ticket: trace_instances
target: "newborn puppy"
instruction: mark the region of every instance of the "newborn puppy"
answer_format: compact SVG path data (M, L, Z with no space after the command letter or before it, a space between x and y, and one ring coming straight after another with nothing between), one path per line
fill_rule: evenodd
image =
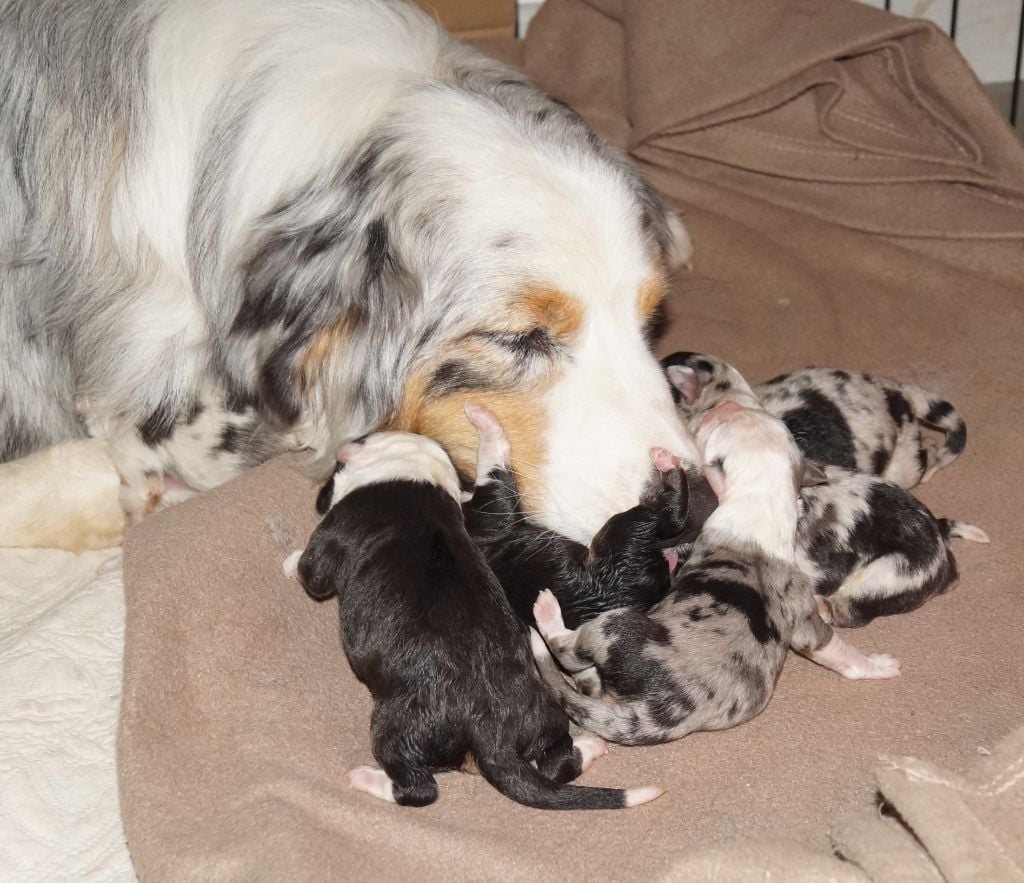
M628 609L606 613L574 631L565 628L555 596L542 591L534 611L540 636L534 635L534 652L543 676L576 723L611 740L632 745L661 743L700 730L724 729L751 719L768 704L789 647L848 678L888 678L898 675L899 662L886 654L866 656L844 643L819 616L809 582L796 565L797 500L804 461L782 422L764 412L725 401L702 420L697 437L708 476L719 497L719 508L709 517L688 561L680 570L667 597L648 613ZM580 695L565 682L543 642L570 674L595 666L604 695Z
M802 368L751 388L730 364L706 354L675 353L662 361L681 408L698 415L726 397L748 404L740 396L754 395L766 410L784 421L807 458L880 476L906 489L928 480L939 469L955 461L966 445L966 426L951 403L919 387L861 373L829 368ZM946 438L941 446L922 437L921 424L942 431Z
M803 489L801 497L804 512L798 527L797 564L813 583L822 617L834 625L846 627L862 626L876 617L915 610L931 597L948 591L957 581L958 569L949 543L952 536L983 543L990 541L982 529L962 522L937 518L910 493L887 480L835 466L826 466L827 483Z
M692 543L716 502L713 491L699 471L687 476L680 467L680 460L657 448L658 477L640 505L612 517L595 536L589 548L531 522L522 510L515 478L508 467L509 445L499 422L489 410L470 403L465 412L479 433L477 477L472 500L463 506L468 532L483 552L517 615L527 623L533 623L533 606L539 586L549 587L560 603L564 620L573 628L603 612L625 606L645 609L663 598L669 587L671 572L676 563L675 546Z
M374 756L382 768L362 767L349 773L351 787L400 805L424 806L439 796L434 772L461 768L472 758L484 778L509 798L529 806L548 809L610 809L637 805L660 796L660 788L618 789L567 786L607 747L597 738L571 739L567 716L541 682L532 659L525 625L514 616L501 588L464 528L458 477L447 455L434 440L404 433L377 433L338 452L341 463L317 504L329 510L303 551L293 553L285 563L285 573L298 576L308 593L317 599L339 596L343 647L354 673L373 695L372 736Z

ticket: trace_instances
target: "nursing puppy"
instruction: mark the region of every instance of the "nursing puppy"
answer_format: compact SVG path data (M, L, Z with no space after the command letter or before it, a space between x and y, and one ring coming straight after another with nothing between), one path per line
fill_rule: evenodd
M598 738L571 739L565 714L540 681L532 660L525 626L515 617L487 564L466 533L460 506L461 490L455 470L440 445L424 437L403 433L380 433L341 449L342 466L328 483L330 498L318 502L330 508L305 548L286 559L285 574L298 576L309 595L321 600L337 594L340 603L342 644L353 671L374 697L372 724L373 753L382 769L360 767L349 774L351 787L401 805L424 806L438 799L435 772L462 768L471 755L484 778L507 797L529 806L548 809L610 809L638 805L662 794L656 787L625 790L566 785L606 748Z
M680 407L692 414L703 412L722 399L753 395L767 411L785 422L806 458L880 476L906 489L928 480L937 470L955 461L966 445L966 425L951 403L917 386L858 372L814 366L785 374L751 388L730 364L706 354L680 352L664 358L663 365L676 393ZM922 436L922 424L946 434L941 446Z
M934 596L948 591L958 580L958 567L949 543L952 536L988 544L987 534L976 526L954 520L938 519L912 494L889 481L836 466L826 466L827 483L804 488L801 494L803 513L798 526L797 564L813 583L822 617L836 626L849 627L862 626L876 617L912 611Z
M664 466L639 505L614 516L601 528L588 547L560 535L529 520L521 504L516 479L509 466L509 445L498 419L483 406L467 405L465 412L479 433L478 466L472 499L463 506L468 530L504 589L514 611L527 623L533 624L533 609L538 586L548 587L559 601L565 621L572 629L603 612L624 607L645 609L665 597L677 559L675 547L693 542L717 502L705 478L696 467L684 473L678 459L661 450L660 461Z
M804 461L784 425L769 414L728 402L716 406L701 422L697 438L712 485L719 496L719 506L707 521L691 555L674 580L668 596L648 613L632 610L608 612L572 632L565 627L555 596L543 591L534 610L540 636L534 635L534 651L542 674L574 721L587 729L618 742L635 745L665 742L695 731L728 728L754 717L767 705L790 648L848 678L889 678L899 674L899 662L887 655L865 655L845 644L818 614L809 582L796 566L797 501ZM570 674L596 667L603 695L581 695L568 685L551 658L547 647Z

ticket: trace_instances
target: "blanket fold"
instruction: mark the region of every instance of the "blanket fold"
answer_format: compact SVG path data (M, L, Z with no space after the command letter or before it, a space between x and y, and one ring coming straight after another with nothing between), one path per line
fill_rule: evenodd
M676 172L714 179L778 203L805 206L821 217L856 229L902 236L949 238L1016 238L1024 233L1024 161L1015 137L950 41L931 24L897 18L851 0L769 0L758 4L756 16L742 0L638 0L628 3L592 0L547 3L532 23L525 66L534 79L574 105L600 131L643 163L673 164ZM574 55L554 51L570 42L578 49Z

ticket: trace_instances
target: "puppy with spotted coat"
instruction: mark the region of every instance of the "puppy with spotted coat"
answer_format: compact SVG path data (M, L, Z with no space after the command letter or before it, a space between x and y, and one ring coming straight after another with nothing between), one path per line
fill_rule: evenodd
M767 705L790 648L848 678L892 678L899 673L899 661L887 655L865 655L846 644L818 614L811 586L796 564L797 501L805 463L783 422L761 410L723 401L703 417L696 435L708 478L719 497L719 506L708 518L690 556L677 575L668 596L648 612L624 610L605 613L574 631L565 628L555 596L542 591L534 611L540 635L534 635L534 651L542 674L575 722L606 738L629 745L662 743L695 731L722 729L750 720ZM547 648L568 673L587 673L588 686L599 680L600 695L582 695L567 684Z
M804 488L801 494L803 513L798 526L797 564L812 582L822 618L836 626L853 627L864 625L877 617L913 611L932 597L949 591L958 581L958 566L949 542L954 536L985 544L990 540L982 529L964 522L936 517L910 493L890 481L836 466L825 466L826 483Z
M715 357L700 353L678 352L663 359L663 367L674 388L678 406L689 416L697 415L724 399L750 404L750 396L787 425L806 458L880 476L906 489L928 480L937 470L954 462L966 445L966 425L952 404L919 386L857 372L825 367L803 368L751 387L733 366ZM922 436L921 424L945 433L941 446Z
M987 544L990 540L982 529L960 521L937 518L902 486L956 459L967 435L964 424L952 405L916 387L835 369L806 369L751 388L735 368L722 360L702 354L678 353L665 359L666 371L680 399L680 405L693 417L725 399L763 408L784 420L805 455L826 462L824 480L801 492L803 512L798 533L798 564L814 584L822 617L838 627L862 626L877 617L913 611L932 597L949 591L958 581L958 567L949 540L956 537ZM920 429L910 415L924 415L923 422L947 429L946 444L938 449L922 442ZM865 467L882 467L886 477L872 476ZM861 471L846 467L852 450Z
M424 436L386 431L340 449L340 465L318 499L318 508L327 512L304 550L291 554L284 564L285 574L298 577L311 597L340 599L342 645L355 675L369 688L375 702L372 718L373 753L382 768L361 767L349 773L351 787L404 806L424 806L438 799L434 772L459 769L472 762L495 788L518 803L544 809L611 809L637 805L661 795L658 788L620 789L568 786L607 746L594 736L572 740L566 715L542 684L531 657L526 626L517 619L483 557L467 534L461 510L462 494L456 471L442 447Z
M482 406L469 404L465 411L479 434L477 477L472 499L463 506L468 530L504 589L515 613L531 625L538 586L547 586L558 599L565 621L573 628L605 611L625 607L647 608L665 596L678 560L676 546L692 543L717 502L706 479L696 466L684 472L679 461L662 449L654 449L664 470L652 468L655 478L648 485L641 503L608 519L588 547L530 521L522 505L516 477L511 468L509 442L496 415Z

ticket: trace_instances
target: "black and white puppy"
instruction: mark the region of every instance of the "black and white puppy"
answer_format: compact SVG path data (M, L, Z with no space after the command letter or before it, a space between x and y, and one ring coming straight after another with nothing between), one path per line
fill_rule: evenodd
M565 628L555 596L542 591L534 611L540 635L532 635L539 668L573 720L585 728L614 741L634 745L666 742L696 731L728 728L754 717L767 705L790 648L848 678L891 678L899 673L899 662L888 655L865 655L845 643L819 615L809 581L796 565L797 502L804 460L783 423L765 412L724 401L704 417L696 435L709 479L719 496L719 506L707 520L692 553L675 578L668 596L648 612L624 610L605 613L574 631ZM594 686L589 670L595 668L602 695L582 695L568 685L546 648L569 673L588 672L587 687Z
M695 417L725 398L742 401L738 396L753 395L769 413L783 419L806 458L880 476L906 489L928 480L939 469L955 461L966 445L966 424L951 403L920 387L862 373L823 367L803 368L750 388L736 369L723 360L706 354L678 352L661 361L683 412ZM922 436L921 425L942 431L946 440L940 445Z
M642 804L662 794L659 788L619 789L568 786L606 747L599 738L571 739L567 716L541 682L531 656L526 626L516 618L485 560L465 531L457 473L439 444L419 435L388 431L345 446L338 454L342 465L317 503L330 508L305 548L285 560L285 573L298 576L309 594L318 599L339 596L343 647L354 672L375 697L372 721L373 754L382 768L360 767L349 773L351 787L401 805L424 806L439 796L434 772L458 769L473 761L483 777L502 793L521 804L544 809L612 809Z
M915 610L931 597L948 591L958 580L958 567L950 545L951 536L988 544L986 532L973 525L943 518L938 519L909 492L889 481L836 466L825 466L826 483L804 488L801 494L803 513L798 526L797 564L812 581L823 619L843 628L863 625L877 617Z
M653 481L640 504L609 519L587 547L530 521L522 508L516 480L509 465L509 443L497 418L487 408L469 403L465 411L479 434L477 477L472 499L464 507L467 529L505 590L514 611L528 624L533 624L533 607L539 586L549 588L558 600L565 620L572 629L605 611L625 607L647 608L665 597L677 559L676 547L693 542L717 501L705 477L696 469L684 473L679 460L660 448L655 463L661 481Z

